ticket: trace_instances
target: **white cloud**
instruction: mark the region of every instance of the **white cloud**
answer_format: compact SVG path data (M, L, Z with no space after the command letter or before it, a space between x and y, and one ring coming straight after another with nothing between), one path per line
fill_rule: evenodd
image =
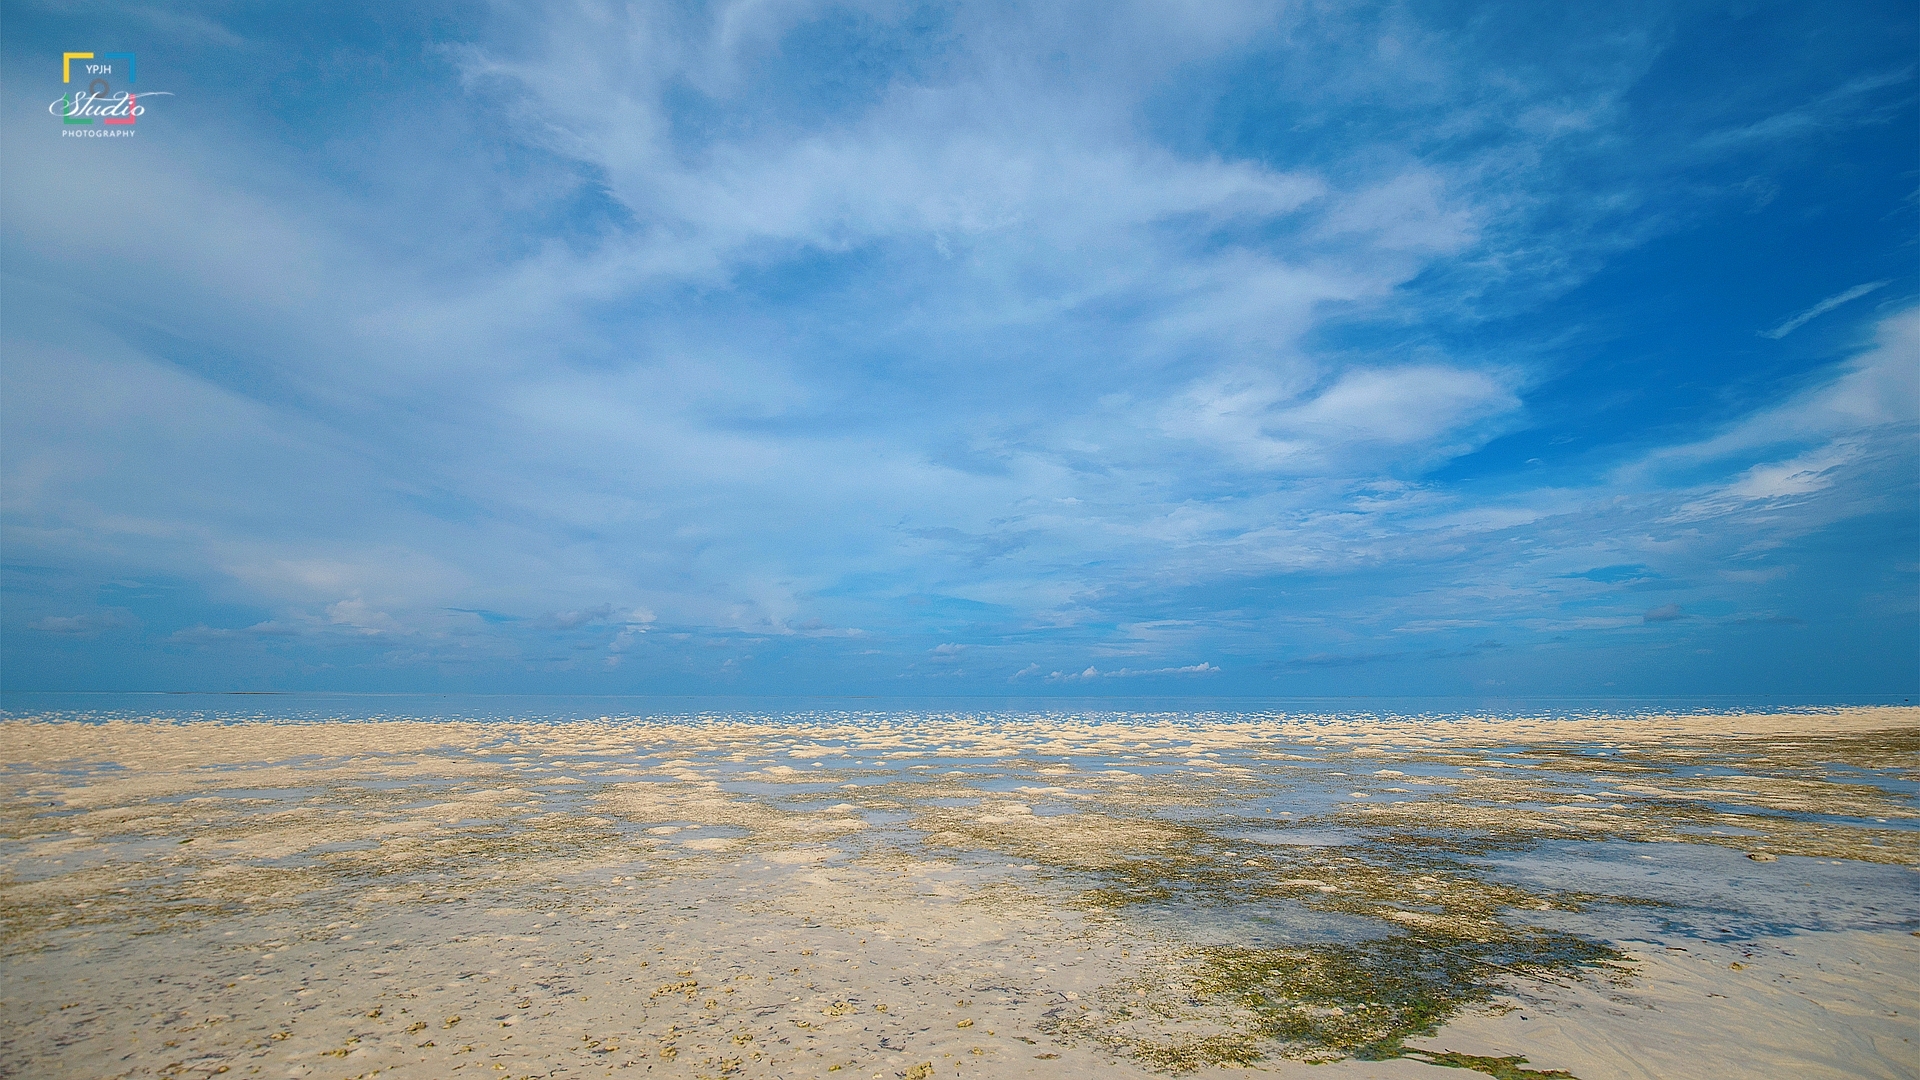
M613 604L608 603L584 609L550 613L541 620L544 625L557 629L571 629L590 624L606 622L612 619L614 614Z
M1344 196L1318 228L1323 235L1363 234L1387 250L1450 254L1465 248L1476 239L1482 212L1465 201L1446 193L1442 176L1430 169L1414 169L1374 186Z
M1251 466L1289 471L1372 469L1397 462L1416 463L1434 454L1455 454L1474 447L1494 433L1487 423L1517 412L1521 403L1511 388L1489 373L1435 365L1418 365L1399 368L1361 368L1345 372L1316 393L1301 393L1297 385L1258 371L1194 386L1170 414L1166 424L1171 433L1207 440Z
M1784 337L1813 319L1844 304L1884 287L1891 282L1884 280L1858 285L1823 300L1804 311L1789 318L1773 329L1761 332L1762 337L1777 340Z
M1885 317L1875 326L1874 343L1824 381L1778 403L1758 409L1708 438L1660 449L1620 473L1622 481L1657 470L1698 465L1789 444L1827 443L1837 449L1855 436L1884 427L1920 424L1920 308L1913 308Z
M1087 681L1104 678L1131 678L1157 676L1192 676L1218 674L1222 669L1205 661L1194 665L1165 667L1150 669L1139 669L1123 668L1101 671L1091 665L1082 671L1074 672L1054 671L1047 676L1049 681L1062 682Z
M105 631L138 626L139 622L128 612L122 609L107 609L68 616L45 616L28 622L29 629L52 634L85 637L94 637Z
M1853 447L1835 443L1787 461L1757 465L1747 470L1736 480L1724 489L1727 494L1744 499L1771 499L1810 494L1832 485L1834 471L1854 458Z
M338 626L348 627L363 634L374 635L390 633L403 628L392 616L372 608L365 600L355 597L336 602L327 606L326 611L329 621Z

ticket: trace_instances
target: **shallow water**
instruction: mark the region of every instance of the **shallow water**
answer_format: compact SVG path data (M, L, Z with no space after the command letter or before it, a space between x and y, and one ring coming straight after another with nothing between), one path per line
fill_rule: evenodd
M1808 931L1881 930L1909 931L1920 928L1920 867L1789 855L1772 862L1756 863L1734 849L1698 844L1610 842L1595 844L1545 844L1525 854L1484 863L1492 879L1514 881L1531 887L1575 890L1655 902L1659 908L1638 908L1638 916L1655 920L1661 935L1740 939ZM1606 912L1593 912L1564 924L1621 937ZM1616 905L1609 910L1613 919L1620 916Z

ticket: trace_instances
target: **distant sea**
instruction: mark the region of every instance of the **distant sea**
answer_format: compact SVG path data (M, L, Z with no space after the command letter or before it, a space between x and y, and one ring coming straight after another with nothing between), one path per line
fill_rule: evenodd
M1827 708L1914 704L1913 695L1862 695L1837 698L1754 695L1608 697L1390 696L1255 697L756 696L534 695L272 692L33 692L0 690L0 719L219 721L429 720L551 722L606 720L730 719L759 721L840 719L901 720L916 717L1093 718L1157 718L1199 722L1291 717L1352 718L1538 717L1542 718L1759 713Z

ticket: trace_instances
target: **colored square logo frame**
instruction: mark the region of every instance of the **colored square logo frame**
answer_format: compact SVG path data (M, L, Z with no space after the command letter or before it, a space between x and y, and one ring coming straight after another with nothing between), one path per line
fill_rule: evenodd
M62 56L62 84L71 84L73 60L126 61L126 82L130 86L137 82L135 54L127 52L64 52ZM93 117L77 115L82 101L80 92L62 95L63 125L90 126L96 122ZM99 121L104 125L134 125L138 114L134 111L138 96L128 91L128 112L124 118L102 117ZM105 65L102 74L112 73L111 63ZM90 89L87 94L88 99L100 95ZM104 84L104 80L96 79L96 83Z

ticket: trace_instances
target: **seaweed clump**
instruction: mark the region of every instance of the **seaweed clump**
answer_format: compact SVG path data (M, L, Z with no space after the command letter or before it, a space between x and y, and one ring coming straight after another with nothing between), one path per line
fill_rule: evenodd
M1193 987L1198 995L1231 1001L1250 1012L1249 1035L1283 1044L1285 1055L1312 1061L1339 1057L1380 1060L1406 1055L1405 1037L1430 1033L1462 1008L1490 1000L1500 976L1545 977L1624 958L1608 946L1565 933L1529 929L1502 940L1470 941L1401 936L1366 942L1269 949L1216 948L1205 951Z
M1494 1057L1464 1054L1450 1051L1436 1052L1408 1049L1404 1054L1437 1066L1461 1068L1482 1072L1501 1080L1577 1080L1572 1073L1564 1070L1537 1070L1522 1068L1529 1060L1523 1056Z
M1088 1040L1162 1070L1179 1074L1218 1065L1249 1065L1273 1055L1311 1063L1404 1057L1521 1080L1566 1077L1567 1073L1524 1069L1525 1059L1486 1058L1406 1047L1405 1038L1431 1034L1460 1010L1490 1002L1508 977L1555 978L1623 960L1623 955L1608 946L1566 933L1527 927L1494 939L1401 935L1376 940L1260 948L1220 946L1198 949L1184 979L1169 983L1110 988L1098 996L1099 1009L1064 1007L1049 1013L1050 1031L1059 1036Z

